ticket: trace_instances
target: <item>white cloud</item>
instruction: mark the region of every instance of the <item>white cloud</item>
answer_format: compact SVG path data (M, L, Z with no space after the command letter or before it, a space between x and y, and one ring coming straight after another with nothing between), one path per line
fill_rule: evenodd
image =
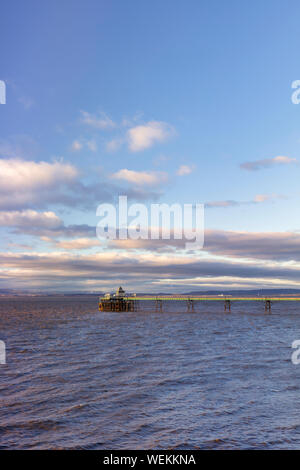
M100 244L99 240L95 239L83 238L76 238L78 239L68 240L62 240L55 243L56 248L61 248L65 250L76 250L89 249L98 246L99 248Z
M77 140L74 140L71 147L71 150L77 152L75 151L79 151L81 150L83 146L81 142Z
M159 142L164 142L174 133L174 129L168 124L164 122L155 121L151 121L146 124L135 126L127 131L127 136L129 148L131 151L136 152L144 150L150 147Z
M97 151L97 142L96 144L95 140L81 140L78 139L74 140L71 146L71 150L75 152L77 152L83 149L84 147L89 149L90 151L95 152Z
M250 171L254 171L258 170L262 168L267 168L280 164L287 164L296 163L297 159L296 158L292 158L285 156L276 156L276 157L259 160L246 162L240 165L240 168L243 169Z
M272 197L272 196L264 194L259 194L255 196L254 201L254 202L259 203L261 203L271 199Z
M257 194L252 200L244 201L229 200L211 201L204 204L208 208L223 208L239 206L243 205L260 204L268 201L272 201L276 199L284 199L285 197L281 195L273 194L269 195L265 194Z
M182 176L187 175L191 173L192 173L193 168L190 166L186 165L182 165L178 168L177 173L177 175Z
M26 210L22 211L0 211L0 226L19 227L28 227L34 226L35 228L39 228L56 229L62 227L63 223L61 219L52 211L39 212L32 210Z
M143 171L135 171L126 169L122 169L110 176L115 179L126 181L133 184L138 185L143 185L154 186L167 181L168 177L165 172Z
M271 159L275 162L280 163L291 163L297 161L296 158L292 158L285 156L278 156Z
M237 206L241 204L240 202L233 200L221 200L217 201L212 201L205 203L205 207L210 208L224 208Z
M24 161L19 159L2 159L0 162L0 191L2 192L31 190L41 188L49 187L58 183L69 183L78 177L78 170L72 165L59 162L55 162L51 163L45 162Z
M104 113L100 113L99 115L94 115L90 113L85 111L81 111L82 119L81 117L81 122L91 127L93 127L97 129L103 129L101 130L109 129L115 127L115 123Z
M55 162L51 163L45 162L24 161L20 159L0 159L0 209L5 210L12 210L41 207L47 205L46 201L53 201L71 203L75 195L78 200L78 175L78 171L74 166L60 162ZM75 183L76 188L76 192L71 191Z

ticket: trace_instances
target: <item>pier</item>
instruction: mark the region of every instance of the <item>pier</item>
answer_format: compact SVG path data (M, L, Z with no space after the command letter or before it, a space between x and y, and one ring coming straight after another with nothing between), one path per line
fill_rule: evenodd
M127 295L124 290L120 287L115 294L107 294L103 297L99 297L99 311L106 311L125 312L143 310L143 302L152 302L156 312L163 312L163 303L169 301L178 301L185 302L187 310L187 312L195 312L195 303L206 302L216 302L223 303L224 312L230 313L232 310L232 306L237 302L261 302L264 306L264 311L267 313L271 313L271 307L273 303L278 302L289 301L300 302L300 297L287 296L265 297L254 296L250 297L217 295L219 296L199 296L177 295L155 296L151 295L147 296Z

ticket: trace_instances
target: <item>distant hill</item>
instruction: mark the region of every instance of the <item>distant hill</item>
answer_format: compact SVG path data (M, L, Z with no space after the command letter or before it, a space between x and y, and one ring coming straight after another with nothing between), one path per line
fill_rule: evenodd
M250 290L213 290L199 291L201 290L187 292L185 295L218 295L222 294L241 295L257 295L261 296L268 295L293 294L300 294L300 289L252 289Z
M290 295L296 294L300 295L300 289L253 289L249 290L245 289L241 290L230 290L225 289L223 290L197 290L185 292L150 292L152 291L144 292L134 292L139 296L153 295L153 296L176 295L180 294L193 296L218 295L222 294L227 295L243 296L244 295L253 296ZM30 291L11 289L0 289L0 296L37 296L100 296L104 295L102 291L96 292L71 292L73 291L60 292ZM132 294L133 290L128 290L127 293Z
M256 289L246 290L248 289L240 290L233 290L226 289L222 290L199 290L184 292L186 291L180 292L160 292L156 293L148 292L137 293L137 295L150 295L159 296L176 294L176 295L180 294L185 295L195 296L206 295L222 295L220 294L229 295L233 295L240 296L238 295L259 296L279 295L288 294L290 295L295 294L300 294L300 289Z

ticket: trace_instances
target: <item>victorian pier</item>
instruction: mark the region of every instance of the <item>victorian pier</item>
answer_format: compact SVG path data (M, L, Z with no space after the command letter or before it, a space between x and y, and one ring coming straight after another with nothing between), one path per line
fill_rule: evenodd
M139 296L130 294L126 294L122 287L119 287L115 294L107 294L104 296L99 298L99 310L102 311L127 312L141 310L143 310L143 302L153 302L154 311L163 311L163 303L169 301L178 301L185 302L186 306L187 312L195 312L195 304L201 302L218 302L224 305L224 312L231 312L232 305L237 302L259 302L263 304L265 312L270 313L271 311L271 305L276 302L289 301L300 301L300 297L286 296L276 296L265 297L255 296L249 297L221 295L203 296L173 295L156 296L154 295L148 295Z

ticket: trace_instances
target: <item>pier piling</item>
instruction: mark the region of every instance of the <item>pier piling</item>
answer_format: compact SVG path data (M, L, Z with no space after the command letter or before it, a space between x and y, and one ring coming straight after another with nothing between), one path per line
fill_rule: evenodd
M192 299L187 299L187 311L190 312L190 311L194 312L194 300Z
M271 301L269 300L265 300L265 312L266 312L270 313L271 311Z

